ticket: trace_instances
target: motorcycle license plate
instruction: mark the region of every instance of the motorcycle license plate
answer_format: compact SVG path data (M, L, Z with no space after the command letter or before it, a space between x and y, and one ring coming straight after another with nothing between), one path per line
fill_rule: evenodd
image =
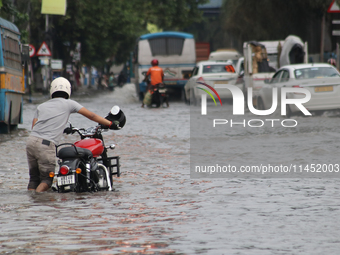
M166 89L159 89L159 93L166 93Z
M59 186L67 185L72 184L76 183L75 182L75 176L73 175L68 175L66 176L61 176L57 177L58 185Z

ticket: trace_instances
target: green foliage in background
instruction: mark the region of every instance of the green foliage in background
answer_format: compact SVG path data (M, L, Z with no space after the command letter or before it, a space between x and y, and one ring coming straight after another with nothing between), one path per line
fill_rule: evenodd
M23 43L28 43L29 39L28 37L29 35L27 29L29 19L28 10L28 5L27 1L21 0L16 0L16 4L14 5L12 0L0 0L0 15L1 17L10 21L14 23L19 29L21 33L21 39Z
M326 12L332 0L289 0L285 1L279 0L259 0L255 1L243 0L225 0L223 6L223 15L225 16L224 25L224 29L237 37L240 41L257 40L266 40L281 39L291 34L296 34L302 37L306 37L306 33L310 33L307 28L311 21L316 20L321 20L321 18Z
M15 24L19 27L24 42L28 42L38 47L43 41L52 42L55 58L67 59L71 50L74 50L76 43L80 42L82 47L81 58L82 63L88 65L93 65L97 67L103 67L108 59L115 57L115 62L120 63L125 62L129 56L129 52L133 50L135 42L141 34L148 33L147 28L148 23L154 24L159 28L165 30L181 30L193 22L201 19L201 12L197 9L198 4L206 2L206 0L132 0L128 1L114 0L89 0L67 1L67 12L65 16L55 15L49 15L49 30L45 32L45 15L41 15L41 0L15 0L15 6L12 5L12 0L3 0L3 6L0 12L1 16L11 21L14 15ZM28 30L30 30L30 38L27 37Z
M67 59L71 50L74 50L76 43L80 42L82 47L81 60L83 64L101 67L105 65L106 61L114 56L117 63L125 62L133 48L137 39L141 34L148 33L147 28L148 23L154 24L159 28L165 30L181 30L193 22L201 20L201 12L197 9L198 4L206 2L206 0L134 0L127 1L117 0L79 0L75 1L71 0L67 0L67 12L65 16L55 15L49 15L49 29L45 32L45 15L41 15L41 0L0 0L0 16L16 24L20 30L23 43L30 43L38 47L43 41L52 42L54 55L55 58Z

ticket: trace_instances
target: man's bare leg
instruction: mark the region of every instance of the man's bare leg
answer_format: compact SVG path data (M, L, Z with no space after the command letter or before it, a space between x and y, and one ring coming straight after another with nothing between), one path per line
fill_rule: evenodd
M36 190L36 192L43 192L48 190L49 188L48 184L44 183L40 183Z

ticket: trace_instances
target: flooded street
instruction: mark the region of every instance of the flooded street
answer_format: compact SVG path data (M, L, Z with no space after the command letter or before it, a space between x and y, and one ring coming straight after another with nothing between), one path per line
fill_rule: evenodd
M1 135L0 146L0 254L227 254L338 254L340 249L340 199L338 178L307 178L265 179L243 178L190 179L190 107L179 101L170 103L170 108L148 109L141 108L132 86L127 85L111 93L97 93L93 96L78 94L71 97L90 110L104 117L113 105L119 105L127 117L127 123L121 131L110 131L104 134L106 144L116 143L116 149L108 154L121 156L121 177L114 180L115 192L79 193L59 194L55 192L38 193L27 191L28 174L25 145L37 104L24 102L24 122L12 135ZM310 128L301 128L301 133L318 138L314 149L304 148L310 157L330 151L335 154L340 150L338 133L339 117L323 115L307 119ZM231 135L230 142L247 141L250 146L261 141L261 135L250 139L251 131ZM96 124L78 114L71 114L70 121L73 126L86 128ZM241 157L245 152L245 160L255 160L254 155L247 151L233 150L228 157ZM63 135L62 142L78 141L78 135ZM292 155L288 155L284 149L281 153L283 163L291 160ZM277 135L290 138L290 131L283 133ZM337 158L331 159L340 163Z

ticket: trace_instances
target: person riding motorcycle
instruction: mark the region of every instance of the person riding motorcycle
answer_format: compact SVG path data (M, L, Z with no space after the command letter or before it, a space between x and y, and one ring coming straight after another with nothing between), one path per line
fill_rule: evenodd
M159 63L157 59L153 59L151 62L152 67L149 68L146 74L144 81L147 82L148 76L150 76L150 84L148 84L147 91L145 96L141 107L144 107L145 103L146 105L148 104L147 99L150 99L152 93L156 87L163 83L164 77L163 69L157 65L159 65Z
M31 135L27 138L26 150L30 177L28 186L28 190L34 190L37 192L42 192L47 190L51 187L53 178L49 176L50 171L55 171L56 161L55 148L62 136L65 126L67 123L71 113L79 113L91 120L96 122L107 128L113 129L117 129L117 124L116 122L100 116L90 111L75 101L68 98L71 96L71 85L69 81L62 77L60 77L53 80L51 84L50 93L51 99L39 105L33 118Z

